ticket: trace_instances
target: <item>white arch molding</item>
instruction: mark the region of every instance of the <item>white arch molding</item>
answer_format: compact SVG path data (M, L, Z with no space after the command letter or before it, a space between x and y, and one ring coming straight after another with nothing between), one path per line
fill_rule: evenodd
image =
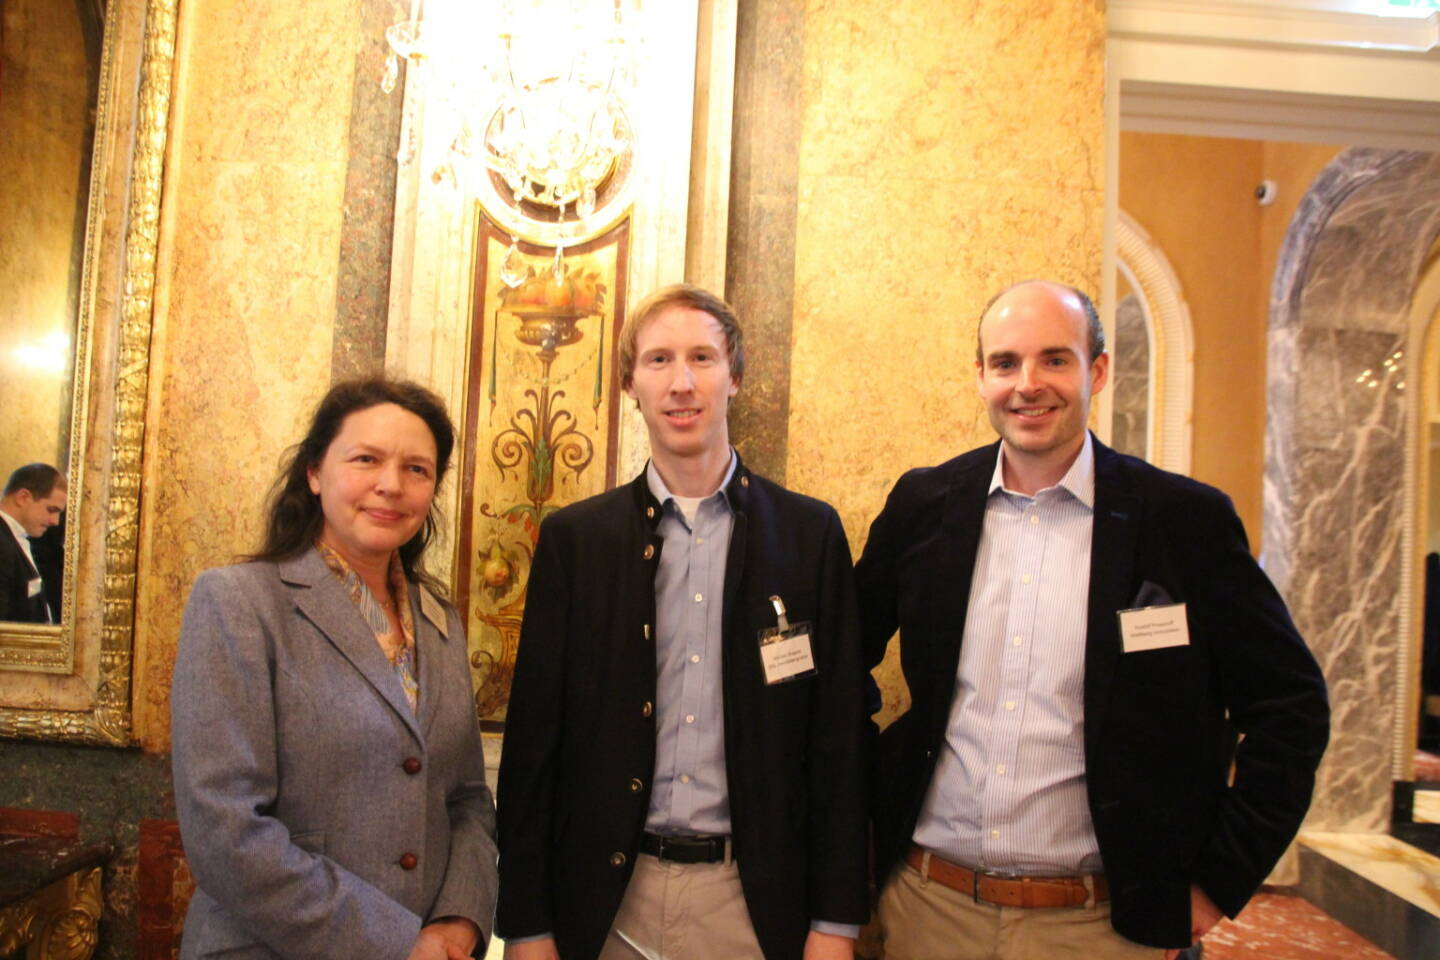
M1188 475L1191 463L1193 395L1193 333L1190 314L1179 280L1165 255L1141 225L1123 209L1118 211L1116 236L1117 250L1116 265L1139 295L1146 316L1150 347L1148 442L1148 460L1163 469Z

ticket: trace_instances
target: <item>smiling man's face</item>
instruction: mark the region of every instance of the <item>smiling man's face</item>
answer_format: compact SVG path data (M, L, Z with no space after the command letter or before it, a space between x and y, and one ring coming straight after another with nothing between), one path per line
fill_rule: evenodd
M641 328L636 339L636 363L626 391L637 402L647 426L653 455L659 462L728 452L728 404L740 388L731 371L724 335L718 320L703 310L677 305L662 309Z
M1050 461L1072 460L1082 446L1092 396L1103 388L1108 376L1108 354L1090 359L1087 318L1078 298L1068 289L1042 281L1019 285L998 298L981 321L980 338L982 355L978 367L978 386L990 420L1012 456Z

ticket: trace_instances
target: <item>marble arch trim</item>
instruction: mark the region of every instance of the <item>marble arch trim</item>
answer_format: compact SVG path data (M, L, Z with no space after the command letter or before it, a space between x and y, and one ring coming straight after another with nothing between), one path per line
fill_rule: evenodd
M1397 700L1405 700L1403 656L1408 612L1405 558L1410 517L1405 482L1408 406L1415 392L1402 389L1407 362L1383 363L1409 345L1409 305L1424 257L1440 231L1440 155L1353 147L1336 158L1318 177L1296 211L1279 258L1269 308L1263 561L1328 676L1333 712L1331 746L1321 768L1309 822L1312 828L1339 831L1384 831L1389 821Z

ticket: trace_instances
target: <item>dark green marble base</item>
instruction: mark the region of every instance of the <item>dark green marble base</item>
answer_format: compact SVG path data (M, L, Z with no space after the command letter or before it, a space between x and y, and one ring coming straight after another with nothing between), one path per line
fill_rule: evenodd
M105 905L100 927L100 942L95 956L101 960L133 960L138 937L137 890L139 820L150 818L175 819L169 756L147 755L140 751L0 741L0 806L75 813L81 817L80 839L88 843L110 843L116 852L106 868L103 880Z

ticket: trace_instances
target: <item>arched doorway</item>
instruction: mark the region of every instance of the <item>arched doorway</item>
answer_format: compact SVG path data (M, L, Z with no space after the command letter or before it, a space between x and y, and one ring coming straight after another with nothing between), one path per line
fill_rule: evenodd
M1331 745L1319 774L1309 822L1318 829L1377 833L1388 827L1392 782L1408 774L1411 688L1413 472L1406 469L1414 391L1404 389L1412 324L1410 306L1425 258L1440 231L1440 154L1352 147L1334 160L1314 182L1290 225L1272 286L1269 328L1263 559L1326 673L1334 712Z

